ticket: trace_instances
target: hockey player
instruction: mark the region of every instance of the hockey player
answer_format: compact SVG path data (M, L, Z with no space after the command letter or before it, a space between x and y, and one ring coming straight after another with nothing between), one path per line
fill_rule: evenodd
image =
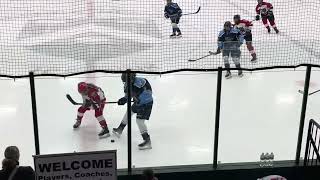
M240 48L244 40L243 41L243 36L240 31L240 30L237 29L232 27L232 25L230 21L228 21L224 23L224 29L219 33L218 40L218 48L216 52L213 52L209 51L209 53L213 55L220 54L222 50L222 56L224 61L225 67L227 70L226 76L224 77L228 79L232 77L230 69L229 57L231 54L231 57L237 69L238 68L239 68L238 72L238 76L241 77L243 76L243 73L241 69L240 62L240 57L241 53Z
M260 16L261 14L263 24L267 29L269 34L271 31L271 30L268 23L268 20L270 24L274 29L276 33L279 33L279 31L276 26L275 22L275 18L273 12L273 7L271 3L265 2L262 0L257 0L258 4L256 7L256 14L257 12L256 19L257 21L260 20Z
M169 36L171 37L169 38L180 37L182 36L181 31L179 27L178 26L179 22L182 12L181 8L179 7L177 3L173 3L172 0L167 0L167 3L164 10L164 15L166 19L170 18L173 31L173 34Z
M103 112L106 100L104 93L101 88L96 86L97 85L87 83L85 82L81 82L79 83L78 84L78 92L82 95L83 101L83 105L78 108L78 113L77 117L76 122L73 126L75 129L79 127L81 123L83 116L85 112L91 109L95 109L95 116L99 122L99 123L102 128L101 132L97 135L101 137L103 136L107 137L110 136L106 121L103 115Z
M131 74L131 82L132 90L131 88L132 96L134 102L132 106L132 114L136 113L137 114L136 118L136 122L140 131L141 134L144 141L140 144L138 146L140 150L148 149L152 149L151 142L151 141L145 121L148 120L151 114L153 104L152 89L150 83L146 80L148 79L138 77L137 78L135 74ZM126 82L127 76L124 72L121 77L122 81L124 84L124 90L125 96L119 99L118 102L119 105L123 105L127 103L127 94L128 90L127 89L128 85ZM127 124L127 113L126 113L123 118L118 128L113 128L113 132L117 137L121 137L122 132Z
M234 19L234 27L235 27L240 30L240 31L244 36L244 40L245 38L247 48L252 57L251 62L256 62L257 60L256 54L254 48L252 44L252 36L251 27L253 26L252 22L244 19L241 19L240 15L235 15L233 21Z

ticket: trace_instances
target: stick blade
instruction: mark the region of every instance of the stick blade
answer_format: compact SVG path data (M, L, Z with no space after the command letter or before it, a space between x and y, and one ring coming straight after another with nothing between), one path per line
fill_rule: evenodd
M69 94L66 94L66 98L74 105L78 105L79 104L75 102Z
M197 13L200 11L201 7L200 5L198 9L196 12Z

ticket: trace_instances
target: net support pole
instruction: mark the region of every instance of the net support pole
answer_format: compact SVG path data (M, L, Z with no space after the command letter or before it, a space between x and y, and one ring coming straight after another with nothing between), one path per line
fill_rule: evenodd
M35 147L36 155L39 155L40 153L39 136L38 124L37 113L36 99L35 90L35 84L33 71L29 73L30 83L31 100L32 106L33 123L34 135Z
M214 147L213 164L213 168L215 169L217 168L218 156L218 151L219 131L220 117L220 113L221 97L222 73L222 67L219 67L218 70L217 80L216 99L216 104L215 121L215 128L214 143Z
M129 69L126 71L127 79L126 77L127 93L127 117L128 125L127 132L128 154L128 171L130 175L132 171L132 142L131 144L132 138L132 133L131 113L132 113L131 106L131 101L132 97L131 92L132 87L131 78L131 72Z
M311 65L308 65L307 67L305 79L304 90L302 104L300 119L300 123L299 128L297 145L295 163L297 165L299 165L300 160L301 148L303 135L304 125L306 113L307 104L309 92L310 79L311 73Z

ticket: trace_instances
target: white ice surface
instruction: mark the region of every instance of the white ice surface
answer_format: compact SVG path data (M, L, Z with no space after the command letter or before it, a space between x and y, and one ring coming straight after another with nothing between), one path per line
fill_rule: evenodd
M170 22L163 18L164 2L156 0L140 1L111 1L95 0L94 11L90 12L83 0L43 1L33 1L3 0L0 4L0 74L24 75L31 71L38 73L60 73L64 74L97 69L122 70L129 68L137 70L162 71L184 68L215 68L222 65L221 56L216 56L193 63L188 63L187 59L199 57L216 48L217 35L225 20L232 20L233 14L241 14L243 18L251 19L254 15L255 0L202 0L195 2L191 0L176 0L185 12L191 12L201 5L203 9L195 16L186 16L181 19L180 26L183 32L183 38L174 40L167 38L171 31ZM268 72L264 71L246 75L241 79L235 78L229 81L223 81L219 154L219 162L232 162L257 161L261 152L274 151L277 160L294 159L302 98L297 92L304 78L305 71L288 71ZM212 150L214 130L216 74L180 73L160 76L147 76L154 90L155 103L151 118L148 124L154 149L144 152L137 150L137 144L142 140L133 120L133 162L136 167L211 163L213 158ZM66 101L65 94L69 93L77 99L75 87L80 80L87 80L95 82L105 90L108 100L117 100L122 94L122 85L118 75L96 75L87 78L76 77L70 78L36 79L36 85L41 153L56 153L113 149L118 149L118 162L119 168L127 167L126 133L114 143L104 139L98 139L97 134L100 129L92 113L87 114L81 128L76 131L72 130L77 109ZM275 10L276 22L281 32L280 36L273 34L267 34L261 22L254 22L253 41L259 60L257 64L250 64L246 46L242 47L242 66L250 68L279 65L291 65L303 62L319 64L320 45L314 35L319 33L317 26L320 2L316 1L272 0ZM0 155L7 145L18 145L22 151L21 164L33 164L31 156L34 152L32 117L29 83L28 79L6 80L0 79L0 86L3 96L0 102ZM107 105L105 112L110 128L117 126L126 109L115 105ZM319 94L311 95L308 104L307 119L319 117ZM310 91L320 89L320 84L318 78L319 72L313 71L312 76L313 86Z

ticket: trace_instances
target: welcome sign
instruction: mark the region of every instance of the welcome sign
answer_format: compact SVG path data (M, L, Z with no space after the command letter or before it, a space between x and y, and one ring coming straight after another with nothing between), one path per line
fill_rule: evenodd
M70 179L79 180L116 180L117 176L116 151L97 151L95 152L73 153L58 154L44 155L40 155L34 156L35 170L36 176L36 180L72 180Z

